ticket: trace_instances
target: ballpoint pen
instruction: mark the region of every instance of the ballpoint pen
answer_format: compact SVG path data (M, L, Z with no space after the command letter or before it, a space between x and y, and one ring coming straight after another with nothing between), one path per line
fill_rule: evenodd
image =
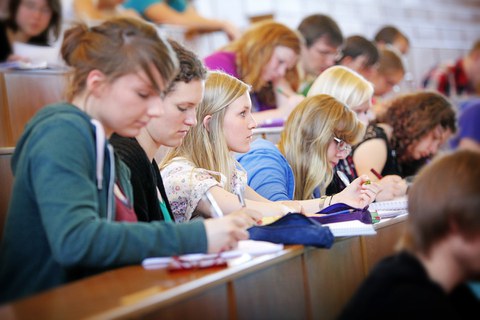
M246 207L246 205L244 197L244 188L243 188L238 184L236 184L234 190L235 188L234 192L236 193L240 203L242 207Z
M284 96L288 98L290 97L290 94L286 93L282 88L278 87L276 87L276 91Z
M223 213L218 204L211 193L209 192L211 191L207 191L203 196L202 199L206 201L210 206L210 214L212 218L214 218L223 217Z
M350 182L348 178L345 173L339 170L336 171L336 172L339 177L344 184L345 186L346 187L350 185Z

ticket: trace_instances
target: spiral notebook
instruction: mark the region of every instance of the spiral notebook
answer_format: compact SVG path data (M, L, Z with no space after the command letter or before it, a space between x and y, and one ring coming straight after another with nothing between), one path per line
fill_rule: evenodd
M370 204L368 209L371 211L376 211L381 218L388 218L395 217L399 215L408 214L408 199L405 195L404 197L398 198L388 201L383 201L375 202Z
M365 235L375 235L376 232L372 224L366 224L358 220L352 220L348 221L338 222L326 224L323 225L329 227L332 233L336 237L354 236Z

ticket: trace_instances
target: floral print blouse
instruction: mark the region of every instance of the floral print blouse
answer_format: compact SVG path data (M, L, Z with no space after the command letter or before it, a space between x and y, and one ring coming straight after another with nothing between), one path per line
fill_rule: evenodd
M196 207L203 196L211 187L215 186L224 187L226 179L224 175L218 172L212 171L197 167L190 161L182 157L177 157L172 160L169 165L162 169L161 173L167 196L176 222L184 222L189 220L198 216L195 212ZM240 169L236 169L233 173L231 180L231 191L237 185L241 185L244 189L247 185L247 177L245 172ZM218 182L216 177L220 176L221 182Z

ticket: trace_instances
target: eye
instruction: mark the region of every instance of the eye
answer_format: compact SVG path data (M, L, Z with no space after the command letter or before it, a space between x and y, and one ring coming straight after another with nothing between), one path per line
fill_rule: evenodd
M137 94L140 98L145 99L147 99L149 97L149 93L147 92L140 91L138 92L137 93Z
M246 116L247 111L243 111L239 114L243 117L247 117Z
M182 107L179 105L177 105L177 109L181 112L186 112L187 110L187 108Z

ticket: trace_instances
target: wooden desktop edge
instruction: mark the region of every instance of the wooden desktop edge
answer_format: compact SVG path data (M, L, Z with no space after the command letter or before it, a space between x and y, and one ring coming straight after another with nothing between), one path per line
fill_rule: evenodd
M258 256L248 261L203 275L199 274L198 278L164 289L159 285L154 283L138 290L116 297L117 301L114 305L107 306L107 310L97 311L102 308L91 309L91 314L82 314L89 319L124 318L145 316L153 312L206 291L211 288L230 283L244 275L248 275L302 255L307 251L317 249L312 247L304 247L300 245L290 245L277 253ZM53 299L61 291L70 292L75 291L76 287L87 282L95 282L110 274L126 274L138 272L150 272L137 265L110 271L59 287L31 297L0 306L0 316L6 316L6 319L21 319L23 313L16 314L16 309L22 309L37 305L43 305L42 300L48 301L50 295ZM398 223L405 221L405 217L397 217L376 225L376 230ZM47 308L39 311L38 318L47 315L58 317L60 310ZM337 238L335 242L340 242L353 237ZM126 300L134 301L125 303Z

